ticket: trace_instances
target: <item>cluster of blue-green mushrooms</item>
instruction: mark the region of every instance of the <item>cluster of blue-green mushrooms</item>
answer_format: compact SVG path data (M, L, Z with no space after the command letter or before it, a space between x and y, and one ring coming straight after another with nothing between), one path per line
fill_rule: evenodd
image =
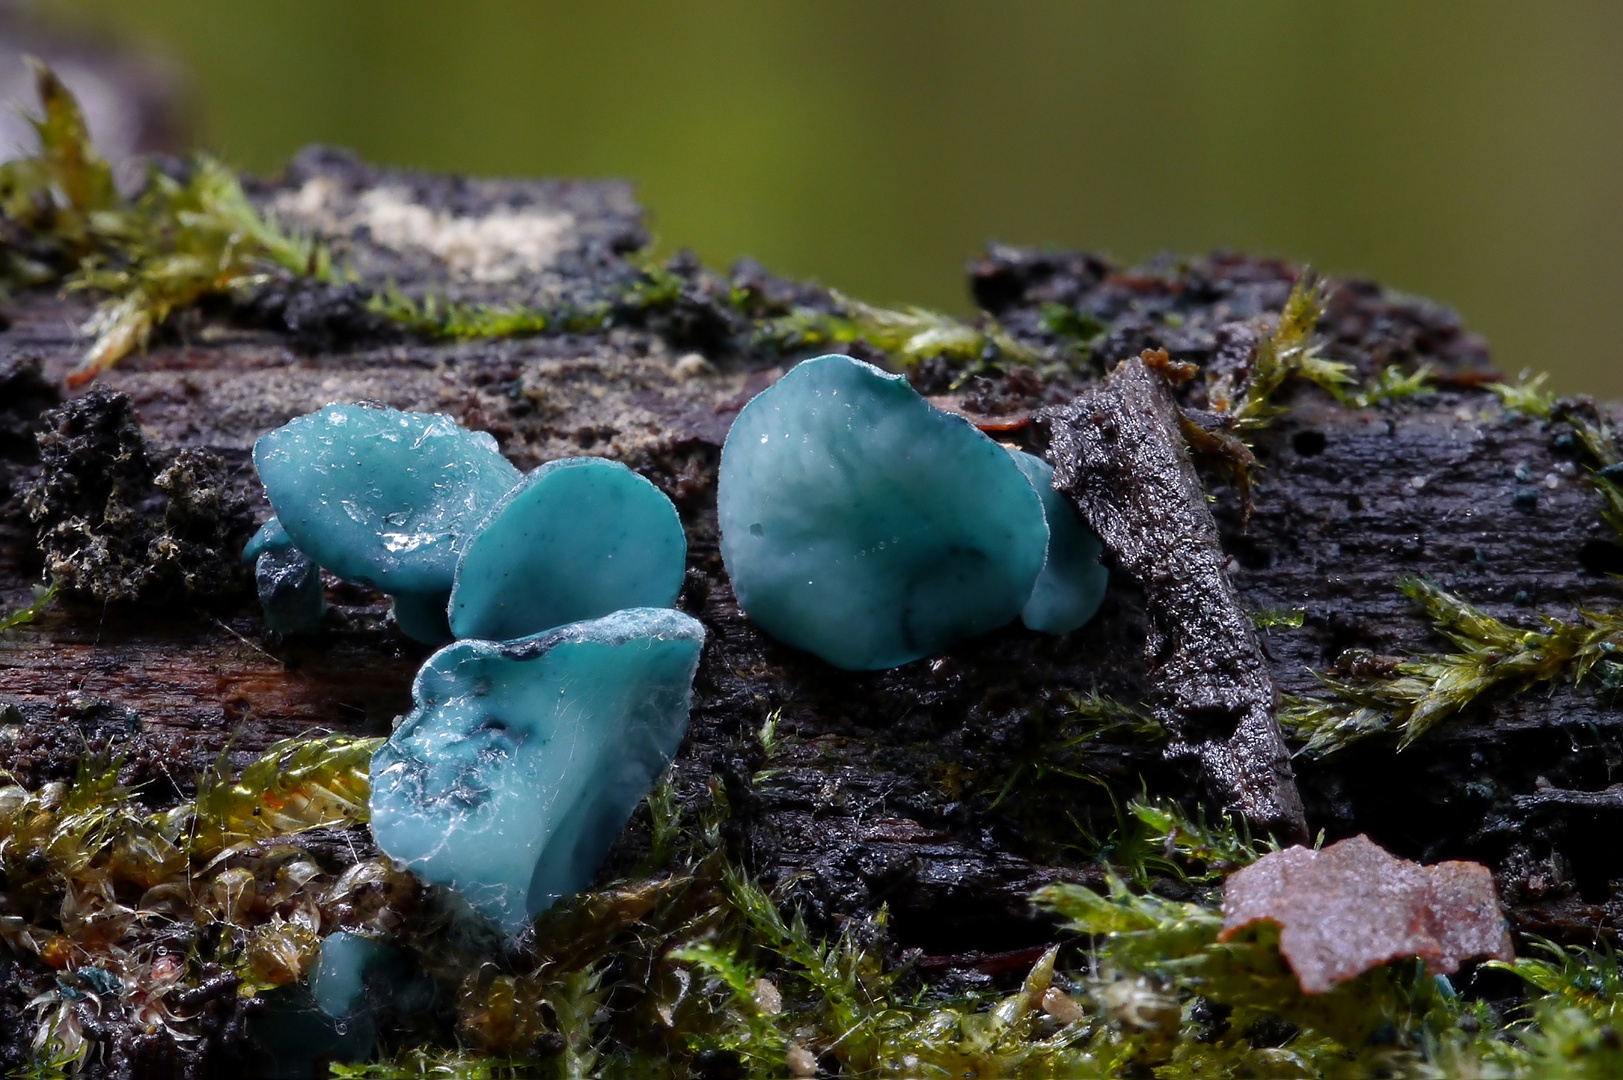
M652 483L623 465L595 457L550 462L524 477L501 456L491 436L466 430L447 417L362 405L330 405L264 435L253 456L275 514L243 553L255 564L268 627L290 632L312 629L323 617L319 568L390 594L401 631L433 644L459 637L426 660L414 685L414 708L372 759L372 830L381 850L510 932L516 932L560 897L586 888L627 819L674 756L686 729L704 629L692 618L673 609L685 570L686 539L675 507Z
M739 604L767 633L844 669L884 669L922 658L1020 617L1032 630L1067 634L1090 620L1103 600L1108 574L1099 562L1100 542L1052 487L1052 468L1036 456L1003 448L963 418L932 407L905 379L843 355L829 355L801 363L744 407L728 435L721 458L718 499L722 554Z
M565 895L586 888L626 820L674 756L686 729L704 631L698 622L672 608L683 580L687 543L675 508L649 481L619 464L594 457L550 462L523 478L486 434L468 431L446 417L363 405L330 405L261 437L253 458L275 513L243 553L255 566L268 627L292 634L313 629L325 616L319 568L391 595L395 619L406 634L445 646L424 662L413 687L414 707L372 759L371 827L382 850L512 933ZM1000 446L963 418L935 409L902 378L843 356L825 356L798 365L741 411L723 448L718 496L722 552L740 607L769 634L842 668L864 670L903 665L1020 618L1032 629L1061 635L1089 621L1107 584L1098 541L1052 488L1052 469L1039 458Z

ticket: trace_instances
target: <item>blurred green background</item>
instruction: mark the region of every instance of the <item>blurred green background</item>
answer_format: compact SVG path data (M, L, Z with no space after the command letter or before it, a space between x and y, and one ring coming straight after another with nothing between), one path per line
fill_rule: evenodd
M748 253L784 273L815 277L864 298L967 310L962 264L987 240L1102 250L1124 260L1222 247L1288 255L1336 273L1358 273L1450 303L1492 341L1501 369L1549 368L1560 389L1623 396L1613 317L1623 305L1623 3L1595 2L1048 3L935 0L788 0L686 3L295 0L63 0L53 5L167 50L191 77L202 143L240 165L267 172L308 141L344 144L381 163L488 174L623 176L636 181L664 250L687 244L717 266Z

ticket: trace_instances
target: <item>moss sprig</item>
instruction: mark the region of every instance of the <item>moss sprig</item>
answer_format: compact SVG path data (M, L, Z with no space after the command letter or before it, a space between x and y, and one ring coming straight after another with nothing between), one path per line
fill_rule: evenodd
M1383 368L1371 383L1355 392L1348 391L1345 386L1326 385L1341 403L1354 408L1368 408L1384 402L1435 394L1432 364L1423 363L1407 374L1397 365L1389 365Z
M1590 461L1589 476L1603 497L1602 517L1619 538L1623 538L1623 454L1612 426L1602 409L1589 399L1558 399L1548 388L1548 373L1533 374L1524 368L1515 384L1495 383L1488 386L1507 412L1517 413L1545 423L1563 421L1570 425L1578 443Z
M221 761L199 781L190 843L194 852L206 855L237 843L291 834L318 827L358 824L370 821L368 768L372 754L384 740L336 735L320 735L286 739L271 746L233 781Z
M886 353L906 367L940 356L978 372L1003 363L1036 365L1047 359L1040 353L1016 340L992 319L976 326L928 309L913 307L897 309L881 308L832 291L833 312L798 306L787 314L763 320L756 330L754 343L780 352L793 353L862 341Z
M9 631L36 621L56 598L57 589L54 584L50 586L35 585L32 603L11 612L0 614L0 632Z
M1512 965L1534 992L1524 1016L1507 1025L1413 963L1389 964L1319 997L1303 996L1267 931L1220 943L1217 880L1267 851L1237 824L1146 799L1131 804L1110 858L1155 849L1162 862L1143 882L1176 878L1198 886L1191 899L1169 899L1111 876L1104 890L1055 884L1035 896L1077 936L1042 950L1014 992L930 996L895 957L884 911L824 938L726 855L724 790L713 782L708 801L667 797L665 813L680 823L667 865L568 900L539 920L533 937L515 949L464 937L435 920L393 938L442 984L453 1036L423 1030L368 1064L333 1066L340 1080L516 1080L519 1076L691 1076L697 1060L744 1075L986 1076L1404 1075L1532 1076L1603 1051L1617 976L1607 956L1561 951ZM75 783L0 790L0 855L8 880L3 936L66 974L39 1003L37 1076L67 1075L96 1042L75 1006L91 993L156 1002L152 1021L191 1035L183 994L206 964L222 965L241 980L239 993L256 993L306 977L319 943L317 932L284 914L313 904L323 928L400 887L386 860L363 860L333 880L299 848L267 837L215 851L192 822L203 812L189 804L161 813L141 812L113 768L86 765ZM349 776L355 746L331 739L275 747L228 786L214 781L227 821L242 822L275 791L304 790L315 775ZM184 977L163 983L143 953L120 946L122 929L159 915L212 927L182 964ZM272 818L282 825L330 821L340 814L311 799L301 817ZM399 926L386 908L372 917Z
M552 329L559 322L555 314L540 309L467 304L445 301L432 293L418 300L408 296L391 286L368 300L368 310L387 319L412 334L430 340L460 341L537 335Z
M151 167L140 195L130 200L117 191L109 165L94 147L78 103L48 68L36 62L34 70L44 116L31 120L41 142L39 154L0 165L0 207L13 243L8 245L4 285L14 288L63 280L69 289L90 291L104 296L82 330L94 340L80 363L69 375L69 385L81 385L149 341L151 334L173 314L209 296L242 293L277 271L325 279L335 276L327 250L312 240L289 233L255 209L234 174L206 154L193 159L180 180Z
M1308 270L1295 283L1272 331L1258 343L1249 378L1239 396L1225 410L1232 418L1236 429L1243 432L1264 427L1287 410L1272 399L1290 378L1303 378L1340 397L1353 382L1350 366L1326 359L1313 336L1328 304L1328 284Z
M206 297L246 293L278 271L327 281L335 277L328 251L314 240L289 233L254 208L234 174L211 156L200 155L192 162L184 179L178 181L153 168L143 192L133 203L119 203L90 216L91 232L97 244L67 281L67 288L107 294L83 328L95 341L69 377L69 385L82 385L133 351L145 347L154 331L175 312L193 306Z
M1487 389L1497 397L1506 411L1516 412L1540 420L1550 420L1559 400L1548 388L1549 374L1544 372L1534 375L1530 369L1523 369L1516 383L1495 382L1488 385Z
M20 157L0 164L0 209L6 233L4 276L7 289L54 281L97 247L91 217L113 210L119 203L111 169L89 139L83 115L75 98L47 66L29 59L44 112L42 116L27 118L40 140L40 151L35 157Z
M1268 608L1258 610L1252 613L1253 623L1257 629L1264 630L1280 628L1293 629L1303 627L1306 617L1306 610L1301 608Z
M1533 945L1540 955L1519 957L1510 962L1490 961L1484 966L1514 973L1540 992L1507 1027L1532 1060L1528 1074L1601 1078L1623 1072L1623 1048L1617 1037L1617 1025L1623 1021L1623 980L1615 952L1608 946L1586 948L1537 939Z
M199 798L161 811L149 811L119 779L119 763L82 761L73 783L51 782L33 792L16 785L0 787L0 868L7 885L0 907L0 934L14 950L61 972L90 972L125 1009L139 1011L149 1026L164 1026L179 1040L195 1038L197 1015L183 1001L208 971L231 973L245 995L298 980L306 974L319 945L317 912L351 905L354 890L391 879L387 864L364 863L335 879L299 847L273 841L316 827L353 824L365 819L365 755L376 741L328 737L281 742L250 764L237 781L204 777ZM43 1002L34 1042L41 1065L74 1057L89 1045L72 987ZM143 942L151 927L197 927L190 954L166 959Z
M1603 498L1602 516L1618 538L1623 538L1623 454L1611 425L1600 409L1591 402L1571 402L1557 409L1554 415L1567 421L1573 428L1578 440L1591 460L1590 476Z
M1083 751L1098 741L1111 738L1152 741L1165 739L1165 729L1144 707L1130 705L1096 693L1071 695L1068 706L1057 711L1035 710L1031 715L1032 737L1011 754L1011 766L1001 779L991 804L995 808L1017 793L1027 797L1041 790L1047 782L1057 779L1092 782L1095 777L1082 765Z
M769 895L745 876L732 874L728 884L729 905L739 920L719 938L684 947L672 955L702 970L720 1024L715 1033L698 1039L701 1047L736 1054L752 1075L781 1075L786 1065L808 1076L819 1061L834 1061L842 1075L897 1076L1110 1076L1119 1057L1056 984L1057 947L1040 956L1016 993L984 1001L974 996L932 1003L906 993L902 972L885 968L884 912L826 943L813 938L797 915L785 919ZM751 963L752 954L771 958L771 964ZM1058 1009L1055 998L1063 998L1072 1009Z
M1623 664L1614 658L1623 642L1623 615L1584 611L1576 624L1542 616L1543 630L1520 630L1501 622L1428 579L1404 578L1398 587L1428 615L1436 631L1454 644L1457 652L1420 654L1388 665L1387 673L1355 681L1320 676L1329 696L1288 701L1279 718L1289 734L1303 744L1300 752L1321 757L1374 734L1397 733L1399 750L1406 747L1442 721L1469 708L1484 695L1499 688L1517 690L1562 677L1580 683L1591 676L1607 691L1623 686Z

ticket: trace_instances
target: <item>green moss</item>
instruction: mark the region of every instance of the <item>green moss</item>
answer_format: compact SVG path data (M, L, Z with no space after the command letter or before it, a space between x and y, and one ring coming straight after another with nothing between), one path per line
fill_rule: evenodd
M145 343L172 313L213 295L228 295L255 287L271 271L330 278L333 271L324 247L285 232L254 209L235 176L207 155L194 158L181 181L152 168L141 196L131 201L117 193L109 166L94 148L77 102L46 67L36 66L36 82L46 115L33 121L41 142L40 154L0 165L0 207L8 222L27 236L25 247L9 250L4 283L13 288L64 280L69 288L106 295L84 328L95 340L69 381L80 385Z
M1322 698L1289 700L1279 714L1287 733L1303 743L1303 752L1320 757L1374 734L1397 733L1401 750L1438 723L1465 710L1490 691L1503 688L1514 691L1557 678L1570 678L1575 684L1593 676L1607 690L1623 686L1623 665L1611 658L1623 641L1623 615L1583 611L1577 624L1542 616L1543 631L1513 629L1427 579L1405 578L1398 587L1425 611L1437 632L1455 644L1456 652L1422 654L1389 665L1389 673L1352 682L1320 676L1329 694Z
M5 285L14 288L55 280L96 248L91 216L112 210L118 202L110 168L91 144L78 103L48 68L30 61L45 115L28 119L42 143L38 157L13 159L0 165L0 212L18 230L20 244L6 244Z
M332 1080L525 1080L538 1075L537 1063L532 1060L494 1057L465 1049L435 1051L418 1047L392 1054L378 1061L357 1064L331 1063L328 1067Z
M0 869L8 886L0 908L10 946L55 968L99 964L117 973L130 993L144 992L153 967L122 948L120 937L137 925L179 923L202 928L175 993L200 979L205 965L216 964L237 975L249 994L302 977L319 943L314 931L273 913L278 907L327 904L345 884L322 876L307 854L296 848L249 844L323 825L352 824L365 818L366 758L374 741L327 737L280 742L231 782L216 773L201 780L198 800L157 812L146 810L118 780L118 763L84 761L73 784L51 783L34 792L15 786L0 788ZM36 1043L43 1063L74 1057L88 1047L65 990L42 1007Z
M1557 409L1554 416L1567 421L1572 427L1579 442L1591 460L1591 478L1603 496L1602 516L1618 538L1623 538L1623 456L1611 425L1599 408L1586 401L1570 403Z
M1112 737L1154 740L1166 738L1163 727L1142 707L1130 706L1096 693L1072 696L1067 708L1054 713L1038 708L1029 714L1030 733L1023 746L1011 751L1009 769L1001 779L991 805L995 807L1017 793L1022 797L1038 796L1055 777L1094 783L1095 777L1080 764L1083 753L1093 742Z
M1432 368L1430 364L1423 363L1406 375L1398 365L1390 365L1382 369L1371 384L1354 393L1347 392L1344 387L1328 387L1341 403L1356 408L1367 408L1382 402L1435 394L1436 390L1432 383Z
M35 586L33 603L9 613L0 614L0 632L8 631L34 622L41 616L57 595L57 588L53 585L48 587L44 586Z
M1015 992L934 996L892 957L884 911L822 939L727 857L723 840L728 811L719 782L681 797L667 784L650 807L668 838L666 861L548 911L523 949L380 910L397 943L441 984L444 1025L395 1036L377 1062L332 1067L342 1080L503 1080L525 1076L689 1076L734 1062L742 1075L776 1077L816 1062L849 1076L1035 1076L1454 1075L1535 1076L1572 1067L1600 1075L1614 1063L1618 968L1610 954L1558 949L1507 966L1530 984L1530 1003L1507 1024L1410 962L1374 970L1320 997L1302 995L1268 932L1220 943L1219 882L1270 849L1227 816L1213 822L1167 801L1135 800L1094 856L1114 874L1104 891L1057 884L1035 896L1075 935L1042 953ZM324 879L297 849L266 836L218 849L220 839L260 832L247 822L277 806L271 829L360 820L354 763L362 743L329 737L273 747L235 781L209 780L201 803L157 814L141 811L110 767L85 766L75 784L0 791L0 859L4 860L8 941L49 961L99 948L91 922L57 921L67 891L128 882L147 895L186 896L204 933L187 961L190 981L209 963L225 964L250 994L304 976L318 939L272 913L288 903L326 906L399 891L404 881L382 861L363 862L337 880ZM72 994L55 992L38 1002L40 1054L31 1076L60 1077L93 1045L75 1019ZM1080 709L1114 724L1143 727L1136 712L1093 700ZM1146 891L1178 882L1182 900Z
M1357 387L1351 366L1326 359L1314 333L1326 309L1329 292L1327 282L1307 270L1294 286L1272 332L1258 344L1249 380L1238 399L1226 410L1240 432L1264 427L1287 409L1274 400L1277 393L1290 379L1300 379L1318 385L1344 406L1365 409L1383 402L1436 393L1430 364L1422 364L1407 374L1397 364L1384 367L1369 385Z
M1263 428L1286 409L1272 400L1288 379L1299 378L1312 382L1341 397L1352 380L1351 371L1347 365L1325 359L1314 337L1317 325L1326 308L1328 289L1326 282L1308 271L1303 273L1292 289L1271 333L1259 342L1252 363L1251 375L1239 397L1227 410L1239 431Z
M1045 330L1068 343L1077 356L1078 362L1086 362L1103 342L1109 330L1109 325L1090 315L1064 304L1048 302L1041 306L1041 321Z
M84 329L96 339L69 381L81 384L149 341L151 334L175 312L194 305L206 297L246 292L277 271L324 279L334 276L327 251L313 241L286 233L255 210L234 175L214 159L202 155L191 161L185 180L178 181L153 169L141 196L131 204L120 203L91 216L91 230L97 245L68 279L68 288L106 294Z
M1603 497L1602 517L1619 538L1623 540L1623 453L1609 420L1601 408L1588 399L1558 399L1547 389L1548 373L1534 375L1524 369L1516 384L1495 383L1488 387L1500 400L1506 412L1516 413L1547 423L1564 422L1572 428L1573 436L1590 461L1590 477Z
M849 927L833 942L816 941L797 917L784 918L770 896L740 874L729 874L726 894L734 920L706 941L684 947L674 955L701 970L714 1027L692 1043L698 1048L737 1056L751 1075L781 1075L789 1056L835 1063L842 1075L895 1076L1110 1076L1117 1060L1109 1047L1089 1047L1094 1028L1081 1019L1056 1020L1042 1008L1046 995L1055 988L1056 948L1042 955L1016 994L932 1002L908 991L901 972L884 967L885 919L882 911L872 919Z
M961 378L1009 363L1038 365L1047 358L1015 340L994 321L986 318L980 325L967 324L940 313L920 308L888 309L871 305L833 292L834 311L798 307L783 315L763 319L757 325L753 345L784 353L815 351L860 341L885 352L901 365L912 365L939 356L967 369Z
M431 340L464 340L526 336L543 333L555 326L557 320L554 314L537 309L460 304L443 301L432 295L416 301L392 287L370 297L368 309L418 336Z
M1572 1077L1609 1077L1623 1074L1623 1047L1616 1032L1623 1019L1623 981L1615 952L1609 947L1594 949L1564 946L1541 940L1535 946L1543 956L1521 957L1509 963L1491 962L1486 966L1512 972L1541 992L1508 1027L1533 1062L1526 1074Z
M1529 369L1523 369L1516 384L1492 383L1486 388L1497 396L1505 410L1516 412L1541 420L1549 420L1557 403L1556 396L1547 389L1548 373L1541 373L1535 376Z
M1290 628L1299 628L1304 625L1306 614L1305 608L1275 608L1258 610L1252 614L1253 623L1259 629Z
M34 122L42 143L39 155L0 165L0 209L14 243L5 244L0 262L0 287L20 288L60 281L103 297L85 328L95 340L69 381L80 385L147 343L171 315L213 295L245 301L274 275L344 281L324 245L286 231L252 205L233 173L206 155L194 158L180 181L153 169L139 198L126 199L115 190L110 169L94 148L75 99L45 67L37 68L37 82L46 114ZM1016 341L990 319L976 326L920 308L886 309L834 294L832 311L805 307L775 309L746 288L735 287L718 300L748 319L740 348L785 354L864 342L906 365L941 356L973 373L1011 363L1035 364L1047 358ZM689 286L686 278L648 264L610 298L581 306L546 309L453 303L432 295L414 299L391 287L371 296L368 309L422 339L455 341L602 330L620 320L640 321L677 306Z
M1175 877L1189 883L1215 885L1231 872L1249 864L1279 845L1272 840L1254 840L1244 820L1225 813L1217 818L1215 824L1209 824L1202 806L1192 819L1180 805L1170 800L1143 797L1128 803L1128 814L1132 823L1128 830L1134 835L1126 849L1157 853L1156 873L1151 873L1148 858L1124 864L1139 884L1147 887L1153 877ZM1105 859L1113 865L1124 865L1120 859Z
M1429 1065L1442 1060L1488 1062L1514 1069L1524 1056L1489 1033L1493 1019L1480 1007L1462 1001L1444 981L1428 976L1418 962L1394 964L1367 973L1323 995L1304 995L1278 952L1275 933L1267 930L1220 942L1221 917L1214 907L1137 893L1114 877L1104 893L1073 885L1050 885L1035 898L1094 942L1094 973L1086 981L1082 999L1098 1008L1102 1026L1113 1027L1125 1046L1124 1065L1159 1077L1296 1075L1303 1076L1425 1074ZM1469 1013L1478 1031L1469 1036L1460 1020Z
M222 762L200 780L189 841L194 853L209 854L235 843L291 834L311 828L364 823L369 820L369 762L382 739L328 735L299 737L278 742L247 767L235 782L229 779Z

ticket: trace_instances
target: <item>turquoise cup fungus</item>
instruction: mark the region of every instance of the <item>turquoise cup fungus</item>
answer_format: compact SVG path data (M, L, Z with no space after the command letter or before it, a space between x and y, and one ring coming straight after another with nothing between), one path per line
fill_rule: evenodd
M1021 451L1011 451L1012 457L1041 499L1049 533L1046 562L1020 615L1028 628L1053 635L1067 634L1091 620L1103 602L1108 582L1108 570L1098 561L1103 548L1100 540L1081 520L1074 508L1053 488L1053 467L1039 457Z
M371 586L396 598L402 629L416 636L444 640L443 610L469 530L521 478L518 470L503 458L490 434L468 431L446 416L355 404L332 404L263 435L254 446L253 459L277 518L293 545L340 578Z
M588 888L604 856L634 810L673 758L687 728L693 680L705 636L699 623L674 609L632 609L511 642L461 641L441 649L424 664L413 687L415 707L373 757L371 768L371 826L379 848L426 881L446 886L508 933L515 933L562 896Z
M673 503L648 480L620 463L586 456L543 464L503 497L474 532L457 564L449 609L450 628L455 637L506 641L633 607L665 608L674 604L683 582L687 541Z
M292 541L278 519L274 516L262 524L246 544L241 557L244 563L253 564L261 554L268 551L284 549L293 545Z
M346 1020L367 1009L386 1009L397 1014L412 1015L432 1006L436 991L432 979L415 967L401 950L385 942L347 931L336 931L322 939L316 963L309 976L309 990L313 1002L322 1013L336 1020Z
M960 640L1001 627L1022 614L1047 559L1049 536L1042 499L1009 453L963 418L935 409L903 377L839 354L804 361L744 407L727 437L721 458L718 498L722 554L741 608L770 635L845 669L890 668L938 652Z
M412 962L404 951L384 942L346 931L336 931L323 938L306 986L291 983L262 992L263 1009L250 1023L264 1056L256 1062L253 1076L297 1080L324 1073L330 1062L364 1062L376 1052L380 1017L404 1018L420 1014L433 1007L437 995L433 979Z
M551 462L523 479L487 435L464 430L445 417L357 405L331 405L262 436L253 457L276 514L247 546L262 582L277 560L302 559L320 586L315 564L389 594L400 630L423 641L466 638L437 651L417 673L413 709L371 760L371 827L379 848L429 882L439 884L510 933L561 897L587 887L619 831L674 756L685 733L704 630L695 620L672 609L685 574L686 538L674 506L653 484L621 464L594 457ZM310 991L323 1014L340 1017L390 958L376 942L334 934L325 945ZM289 1004L288 1031L310 1019ZM267 626L283 613L266 600Z

